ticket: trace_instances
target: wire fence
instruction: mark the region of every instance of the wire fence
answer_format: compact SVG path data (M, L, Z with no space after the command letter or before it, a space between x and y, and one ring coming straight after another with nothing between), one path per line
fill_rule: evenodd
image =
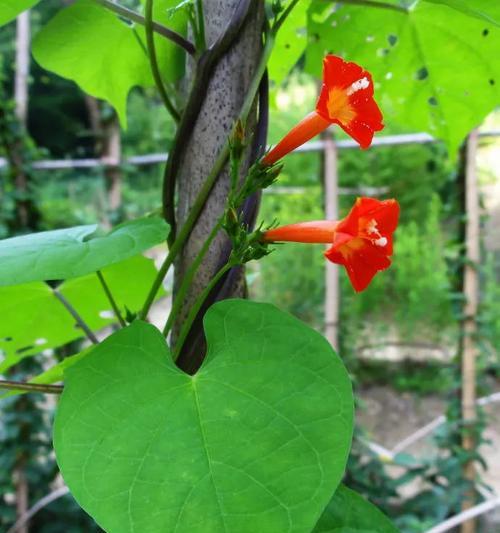
M168 158L168 152L129 156L121 160L109 157L97 158L63 159L47 159L35 161L30 165L33 170L64 170L115 167L124 165L145 166L161 164L166 162ZM373 139L372 146L393 146L411 144L422 144L437 143L441 141L426 133L411 133L405 134L378 136ZM296 150L296 152L317 152L324 151L329 141L322 140L308 141ZM341 139L333 141L338 150L358 148L358 144L351 139ZM488 138L500 137L500 130L484 130L479 133L479 137ZM0 170L8 168L8 162L6 158L0 158Z

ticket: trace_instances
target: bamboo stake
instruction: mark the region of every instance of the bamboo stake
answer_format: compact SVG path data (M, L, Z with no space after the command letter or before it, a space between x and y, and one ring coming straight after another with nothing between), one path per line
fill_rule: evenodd
M29 11L25 11L18 16L16 24L16 52L14 93L16 116L21 124L26 127L28 108L28 82L30 63L29 47L30 45L30 18Z
M16 22L15 54L15 68L14 91L15 112L17 120L24 130L26 129L28 112L28 83L30 64L29 45L30 47L30 11L25 11L19 15ZM11 148L11 162L14 172L14 181L15 187L21 198L28 192L28 184L29 178L24 168L19 141L16 141ZM23 229L30 226L30 207L29 202L22 200L16 200L16 210L20 225Z
M479 284L477 268L480 260L479 229L479 200L476 169L476 158L478 142L478 131L474 130L469 136L467 143L465 181L465 213L466 217L465 240L465 257L463 293L464 297L463 348L461 365L462 379L461 401L462 405L462 417L464 425L464 433L462 439L462 445L465 451L472 451L477 446L471 430L477 418L476 401L476 360L478 352L475 337L477 330L476 318L478 307ZM473 482L476 475L475 464L473 460L469 460L463 467L463 479ZM475 519L472 517L461 524L460 533L475 533L476 529ZM475 505L472 490L462 505L462 511L467 511Z
M16 36L15 45L16 49L15 64L14 96L16 117L24 130L27 126L29 90L28 86L30 63L30 56L29 51L31 34L30 29L30 11L28 10L19 15L16 22ZM29 508L29 485L25 470L28 459L27 452L20 452L18 456L13 471L13 475L16 497L16 517L18 518L24 515ZM23 168L22 156L15 149L13 156L17 164L17 171L15 177L15 186L18 192L22 195L28 192L28 182L29 178ZM30 223L29 203L22 201L17 201L17 214L22 227L28 227ZM16 404L16 411L21 412L28 408L26 398L20 398ZM19 428L21 437L26 438L27 427L26 423L20 423ZM28 533L28 526L24 525L19 529L19 533Z
M109 209L112 214L120 208L122 203L122 173L120 168L121 154L121 133L118 118L115 113L112 118L104 125L104 130L103 151L102 156L103 160L106 164L105 172L105 176L108 194L108 205Z
M325 294L324 310L325 320L325 337L336 351L338 348L339 298L339 289L338 266L333 264L325 260L325 283L326 287ZM331 220L338 220L338 151L334 141L328 131L324 139L324 179L325 201L325 211L326 219Z

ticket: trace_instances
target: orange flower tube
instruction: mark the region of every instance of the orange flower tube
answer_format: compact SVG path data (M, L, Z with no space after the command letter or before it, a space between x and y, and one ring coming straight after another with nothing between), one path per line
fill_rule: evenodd
M393 234L397 227L399 215L399 203L393 199L381 201L373 198L359 197L348 215L340 221L323 221L305 222L283 226L266 231L263 237L264 242L291 242L331 244L330 248L324 254L327 259L334 263L344 266L354 289L359 292L367 287L377 272L387 269L391 263L390 257L393 252Z
M368 148L372 141L374 133L383 129L382 116L381 112L373 97L374 91L371 74L355 63L345 61L341 58L333 55L327 55L324 60L323 67L323 83L320 95L315 110L307 116L289 132L285 136L278 144L265 155L262 161L264 165L271 165L327 128L332 124L337 124L363 148Z

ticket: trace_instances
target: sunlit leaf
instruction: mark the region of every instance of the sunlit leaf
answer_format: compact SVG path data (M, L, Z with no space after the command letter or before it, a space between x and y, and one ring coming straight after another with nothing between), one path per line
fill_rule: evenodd
M80 337L84 334L77 328L73 319L54 296L51 288L43 282L34 282L24 285L0 288L0 315L3 319L0 323L0 352L4 353L0 357L0 373L2 373L25 357L40 352L46 348L50 348Z
M310 532L342 477L352 436L353 404L350 381L342 363L322 336L293 317L269 305L231 299L212 306L204 319L210 354L195 377L183 373L173 363L163 335L154 327L139 321L113 335L65 373L65 387L56 417L54 439L57 459L66 483L81 506L109 533L176 531L194 533L229 531L244 533L285 531Z
M303 0L296 5L279 30L276 41L269 63L269 76L271 81L278 85L283 81L298 61L304 52L307 44L307 11L311 2L310 0Z
M79 0L68 7L59 11L37 35L33 44L33 55L41 66L63 77L73 80L85 91L93 96L107 100L117 111L122 125L126 126L126 103L129 92L135 86L149 87L154 84L145 47L144 28L130 25L105 8L90 0ZM182 70L182 51L163 37L157 37L158 47L158 61L166 78L172 80L177 79ZM167 8L172 4L172 0L157 2L156 11L161 20L165 21ZM186 23L181 14L169 20L169 26L177 29Z
M324 53L331 52L360 63L372 73L375 81L376 96L382 108L386 125L398 124L407 129L426 131L446 142L452 154L472 128L478 126L487 114L491 112L500 101L500 29L494 24L464 11L464 6L473 4L464 0L456 9L451 7L452 2L435 2L418 0L409 8L400 10L352 5L342 5L336 10L322 2L315 3L309 21L310 43L307 50L307 70L319 76L321 72L321 61ZM489 4L488 15L491 19L500 20L500 2Z
M21 13L37 4L40 0L2 0L0 3L0 26L1 26L11 21L17 17Z
M25 357L33 355L45 349L59 346L84 336L83 332L46 283L34 282L28 284L0 288L0 315L2 319L0 323L0 373L3 373ZM113 265L102 270L103 276L121 310L124 314L126 308L133 312L140 310L157 272L152 260L137 256ZM95 332L116 321L109 302L95 273L78 278L66 281L58 289L79 313L91 330ZM161 290L157 297L163 296L165 291Z

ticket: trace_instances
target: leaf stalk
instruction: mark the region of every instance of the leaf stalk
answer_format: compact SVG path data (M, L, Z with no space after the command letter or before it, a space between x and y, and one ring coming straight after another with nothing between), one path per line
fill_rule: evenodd
M34 383L21 382L9 380L0 380L0 389L15 391L29 392L33 392L51 394L61 394L63 390L63 386L57 385L36 384Z
M171 29L163 25L153 21L152 27L155 32L170 40L173 43L185 50L189 55L194 56L196 52L194 45L188 40L178 33ZM145 27L145 17L134 11L110 0L93 0L104 7L120 16Z

